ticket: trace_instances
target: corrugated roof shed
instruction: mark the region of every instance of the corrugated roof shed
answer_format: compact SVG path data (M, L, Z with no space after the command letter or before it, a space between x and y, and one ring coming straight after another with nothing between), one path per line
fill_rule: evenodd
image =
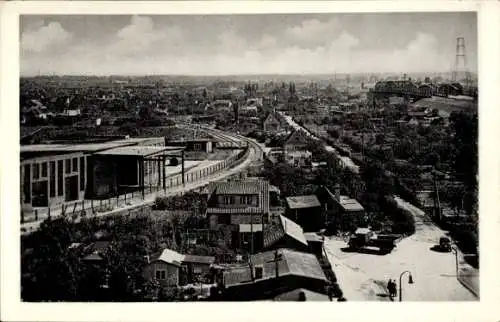
M279 276L292 275L327 281L326 277L315 255L307 253L299 252L288 249L277 249L278 256L281 256L278 262L278 270ZM276 272L275 251L269 251L250 256L253 267L261 266L263 270L262 278L257 280L258 281L275 278ZM249 265L243 266L240 265L233 268L228 268L223 274L224 283L226 287L235 286L239 284L252 282L251 277L250 269Z
M306 196L299 196L287 197L286 200L289 208L292 209L311 208L316 207L320 207L321 204L315 195L308 195Z

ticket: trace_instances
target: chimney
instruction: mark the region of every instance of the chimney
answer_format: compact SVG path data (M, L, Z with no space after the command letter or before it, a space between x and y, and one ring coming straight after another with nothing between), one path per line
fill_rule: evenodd
M150 262L150 256L149 255L145 255L144 257L146 264L149 264Z
M336 200L340 202L340 185L338 184L336 184L334 190L335 188L335 196Z

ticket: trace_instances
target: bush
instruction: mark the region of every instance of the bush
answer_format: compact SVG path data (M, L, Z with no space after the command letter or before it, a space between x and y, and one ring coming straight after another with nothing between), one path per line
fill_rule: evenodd
M454 240L456 240L458 246L464 253L471 254L477 254L477 249L478 237L474 227L471 227L471 225L465 225L455 228L451 229L450 232Z

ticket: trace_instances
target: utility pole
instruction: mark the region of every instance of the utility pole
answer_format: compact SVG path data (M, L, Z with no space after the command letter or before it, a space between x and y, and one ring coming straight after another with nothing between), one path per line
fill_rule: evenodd
M251 213L250 216L250 221L251 237L251 251L250 251L252 255L254 252L254 241L253 224L253 213Z
M278 278L279 276L279 263L282 259L283 255L278 252L278 250L275 250L274 257L274 259L270 261L267 262L270 263L275 263L275 277Z

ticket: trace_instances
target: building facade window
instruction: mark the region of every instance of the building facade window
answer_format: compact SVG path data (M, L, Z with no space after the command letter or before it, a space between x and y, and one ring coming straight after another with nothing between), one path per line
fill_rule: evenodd
M159 280L165 280L166 278L166 271L164 270L156 270L155 275L156 279Z
M57 163L57 194L58 196L62 196L63 194L63 188L64 180L63 169L64 165L63 160L59 160Z
M36 164L33 164L33 179L36 180L40 178L40 165L38 163L34 163Z
M56 193L56 165L55 161L51 161L50 164L50 197L55 197Z
M69 174L71 171L71 159L66 159L65 162L65 171L63 171L67 174Z
M24 202L27 203L31 203L31 164L30 166L29 164L24 166L24 181L23 186L24 198Z
M85 157L80 157L80 169L79 173L80 181L80 189L81 191L85 190Z
M72 172L77 172L78 170L78 158L73 158L72 161Z
M48 175L47 162L43 162L41 165L41 176L42 178L46 178Z
M261 266L256 266L255 269L255 279L262 279L263 277L263 267Z

